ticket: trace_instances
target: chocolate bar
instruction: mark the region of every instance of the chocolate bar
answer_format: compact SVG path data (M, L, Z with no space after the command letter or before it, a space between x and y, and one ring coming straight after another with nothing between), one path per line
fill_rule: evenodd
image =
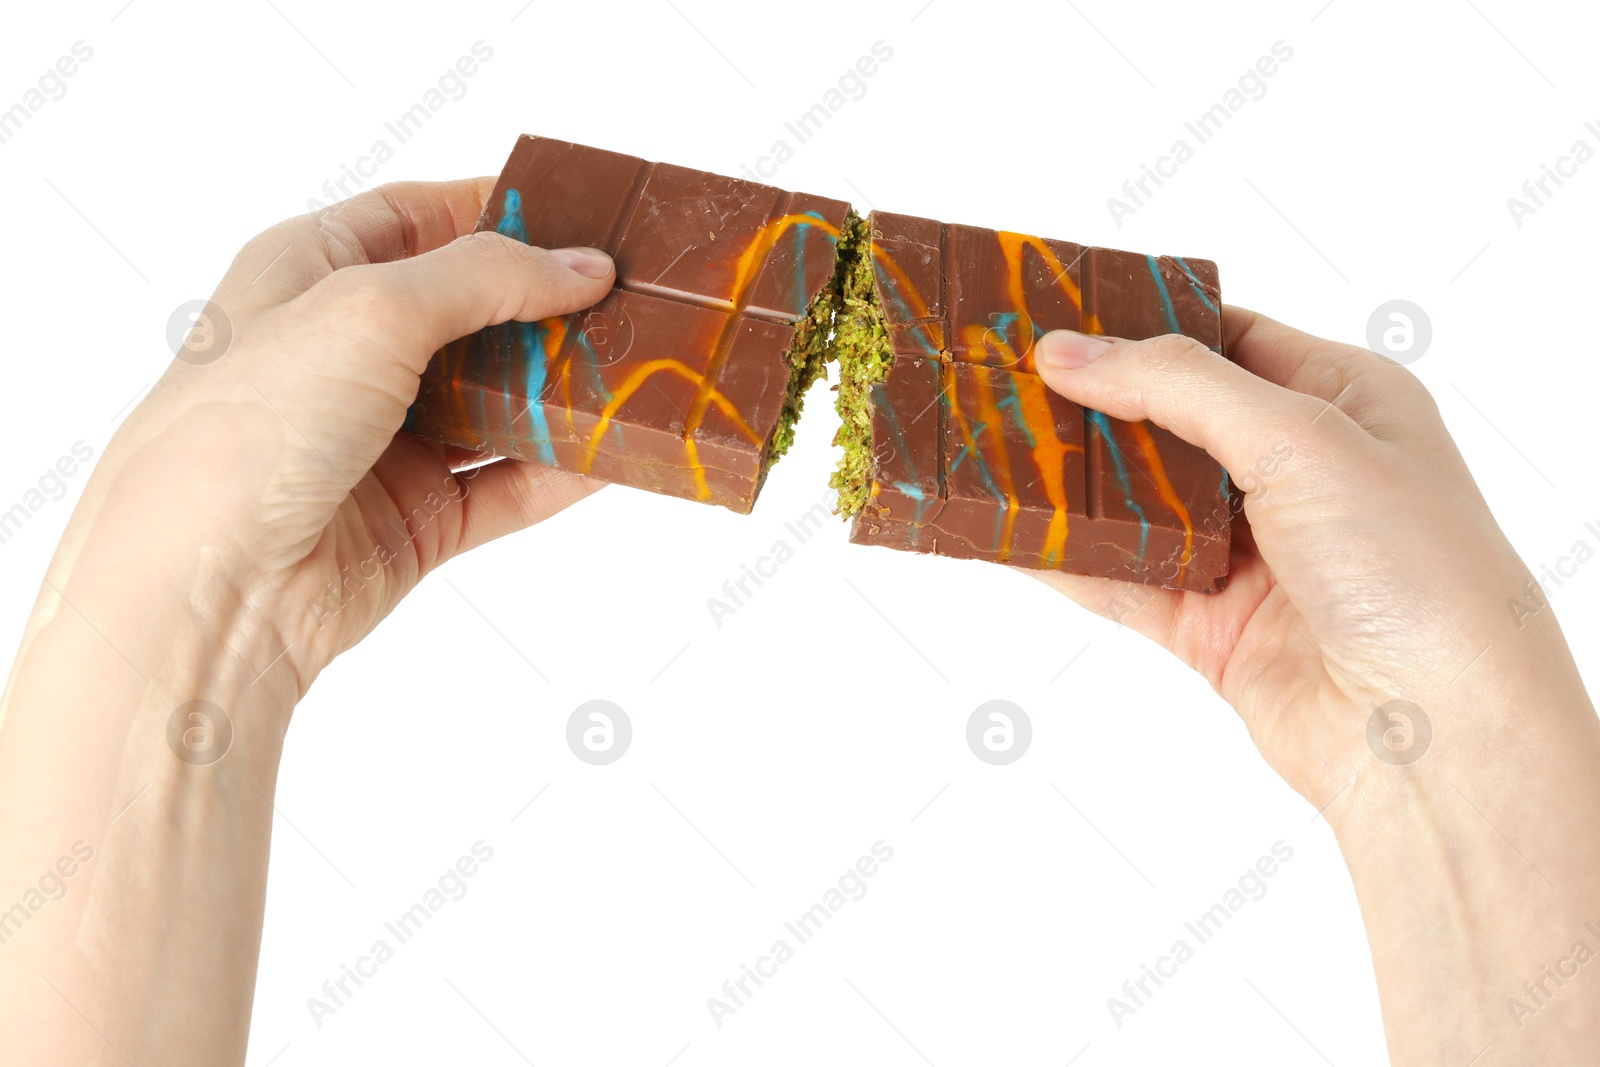
M1225 583L1233 508L1227 475L1208 455L1150 424L1120 422L1056 396L1033 371L1032 344L1046 331L1061 327L1134 339L1181 332L1221 351L1220 298L1215 265L1205 260L1147 256L877 211L866 220L838 201L545 138L520 138L477 225L541 247L594 246L617 262L617 287L591 310L536 322L494 326L442 348L425 371L406 428L430 438L748 513L771 466L790 445L806 391L833 360L838 361L841 464L832 481L855 543L1133 580L1179 589L1215 591Z
M1034 340L1055 328L1136 339L1182 332L1221 352L1220 295L1215 264L1204 260L1149 256L876 211L866 220L852 219L840 243L847 252L834 345L841 366L839 443L846 451L834 480L855 543L1139 581L1175 589L1217 591L1226 583L1232 511L1226 473L1209 455L1151 424L1119 422L1053 394L1033 370Z
M590 246L605 250L617 263L617 287L589 311L529 323L511 322L481 331L441 349L426 370L405 428L427 438L749 512L772 463L789 447L806 390L821 372L835 303L836 242L850 212L847 203L551 139L525 136L518 141L477 226L541 247Z

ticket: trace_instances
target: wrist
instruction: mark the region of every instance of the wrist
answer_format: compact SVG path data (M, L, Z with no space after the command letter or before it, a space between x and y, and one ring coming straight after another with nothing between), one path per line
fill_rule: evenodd
M250 983L228 982L229 967L254 972L277 773L295 685L280 669L260 670L273 657L273 634L229 583L210 580L213 565L201 556L186 571L153 568L137 554L90 538L56 561L31 619L0 713L0 871L51 870L68 853L83 865L58 901L37 912L0 953L0 985L12 994L0 1011L0 1031L26 1048L60 1054L82 1022L60 1012L60 997L79 1004L121 1004L119 1015L95 1017L108 1039L143 1063L161 1038L160 988L219 989L225 1002L249 1006ZM244 1013L217 1011L186 1021L183 1040L208 1047L236 1046L242 1061ZM158 986L127 985L127 975L164 974ZM94 968L62 969L61 960L93 959ZM53 974L54 991L37 983L40 972Z
M87 534L65 542L50 566L26 628L6 700L5 724L41 717L63 726L81 718L84 730L56 730L75 752L99 741L117 748L161 725L181 707L197 700L213 704L250 727L238 740L273 766L301 685L271 609L260 606L272 602L247 581L222 550L206 548L152 550L148 542L129 536L104 536L116 523L95 522Z
M1600 1037L1594 999L1572 990L1563 996L1544 970L1572 957L1576 942L1586 943L1585 958L1600 951L1600 752L1600 731L1582 688L1546 673L1543 682L1520 690L1506 676L1488 672L1459 705L1434 715L1429 749L1410 765L1371 758L1325 812L1349 867L1373 954L1394 1063L1425 1062L1428 1049L1456 1048L1466 1063L1492 1042L1500 1063L1571 1061L1572 1050L1561 1040ZM1532 1013L1541 1016L1538 1028L1527 1025Z

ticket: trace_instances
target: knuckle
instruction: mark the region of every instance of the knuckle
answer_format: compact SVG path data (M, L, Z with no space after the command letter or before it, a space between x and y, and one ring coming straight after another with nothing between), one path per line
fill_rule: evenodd
M1170 372L1193 367L1214 356L1210 349L1194 338L1176 334L1167 334L1139 343L1140 360L1146 370L1157 372Z
M541 251L492 231L486 230L472 233L459 238L457 243L462 254L493 266L523 269L534 260L534 253Z
M527 280L536 290L545 291L559 288L566 273L544 248L531 246L491 231L484 231L461 238L464 254L490 269Z
M389 287L383 283L378 270L368 265L356 265L335 271L319 284L324 300L338 310L338 314L362 321L383 321L394 309L394 297Z
M1285 415L1290 425L1297 433L1308 436L1315 431L1316 426L1328 419L1340 420L1348 417L1347 413L1335 402L1316 396L1291 390L1283 390L1280 398L1285 407Z
M252 236L241 248L235 261L247 261L254 257L270 250L270 254L274 254L287 243L288 238L285 232L289 223L278 223Z
M260 271L263 266L274 262L290 250L304 243L301 219L291 219L279 222L259 232L243 244L234 258L231 269L251 269L246 265L254 265L254 271Z
M1402 366L1394 366L1386 369L1387 384L1394 394L1411 406L1424 413L1438 414L1438 408L1432 393L1413 372Z
M1419 420L1442 425L1442 420L1436 400L1424 383L1408 368L1370 353L1360 351L1346 363L1340 365L1347 381L1359 384L1367 399L1364 408L1374 415L1399 414L1408 422Z
M478 230L458 238L456 244L463 254L488 258L503 258L514 253L512 246L517 243L491 230Z

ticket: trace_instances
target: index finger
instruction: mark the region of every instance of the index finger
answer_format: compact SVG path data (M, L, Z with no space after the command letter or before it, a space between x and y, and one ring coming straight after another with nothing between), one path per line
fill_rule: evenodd
M1380 366L1381 362L1371 352L1303 332L1255 311L1224 304L1222 310L1224 351L1229 359L1252 373L1277 385L1330 402L1342 393L1355 378Z
M406 259L441 247L473 230L497 179L488 176L444 182L396 182L373 188L323 210L292 218L266 230L243 247L219 286L215 300L227 314L236 317L289 301L335 270L350 266Z

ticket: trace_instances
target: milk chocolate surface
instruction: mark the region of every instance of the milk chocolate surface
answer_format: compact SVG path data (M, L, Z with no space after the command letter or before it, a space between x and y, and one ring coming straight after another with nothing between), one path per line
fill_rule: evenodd
M854 514L851 540L912 551L1139 581L1177 589L1215 591L1225 584L1233 506L1226 474L1209 456L1152 424L1119 422L1053 394L1034 371L1033 344L1056 327L1134 339L1181 332L1221 352L1220 294L1215 265L1207 260L1144 255L886 212L859 220L843 202L547 138L520 138L477 227L546 248L594 246L614 256L618 284L596 307L576 314L491 327L444 347L426 369L406 429L433 439L745 512L751 509L771 464L789 444L805 390L830 357L841 363L846 462L835 479Z
M806 362L810 308L834 276L836 237L849 209L846 203L547 138L519 139L477 226L541 247L593 246L615 257L618 284L591 310L530 323L513 322L481 331L441 349L426 370L406 428L424 437L748 512L796 411L786 412Z
M1216 591L1226 582L1232 513L1226 476L1216 460L1152 424L1122 422L1082 408L1050 391L1033 371L1032 346L1040 335L1057 327L1135 339L1182 332L1221 352L1220 296L1215 265L1206 260L1148 256L877 211L870 219L875 296L894 355L887 377L871 387L872 465L870 495L852 525L851 540L907 550L1139 581L1177 589Z

